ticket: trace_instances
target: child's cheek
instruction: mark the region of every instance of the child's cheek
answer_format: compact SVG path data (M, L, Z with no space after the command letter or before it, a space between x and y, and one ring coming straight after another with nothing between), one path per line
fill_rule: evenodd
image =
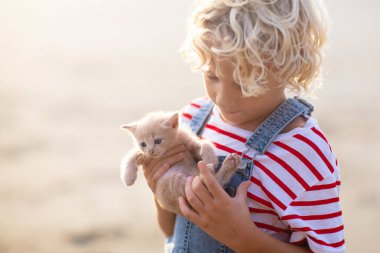
M214 86L213 85L206 82L205 81L205 86L208 97L215 103L216 103L216 90Z

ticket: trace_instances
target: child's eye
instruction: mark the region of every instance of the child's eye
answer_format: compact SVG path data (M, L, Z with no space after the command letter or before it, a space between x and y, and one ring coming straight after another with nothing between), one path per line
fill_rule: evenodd
M141 142L143 143L140 143L140 146L144 148L145 147L147 146L145 142Z
M218 80L218 77L212 72L208 71L204 71L203 74L204 75L206 79L213 80Z
M207 75L206 73L205 77L210 80L218 80L218 77L211 75Z
M160 138L156 139L154 141L155 144L160 144L162 141L162 139Z

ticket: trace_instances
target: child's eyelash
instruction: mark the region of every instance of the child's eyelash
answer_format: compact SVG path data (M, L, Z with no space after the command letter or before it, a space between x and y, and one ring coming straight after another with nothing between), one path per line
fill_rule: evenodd
M211 79L215 80L219 78L214 75L205 73L204 75L207 79Z

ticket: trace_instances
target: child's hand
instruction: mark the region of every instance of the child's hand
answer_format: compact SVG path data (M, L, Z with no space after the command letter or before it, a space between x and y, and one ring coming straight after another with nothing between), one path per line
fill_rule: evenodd
M214 238L234 249L241 243L244 238L238 237L248 233L252 234L257 228L251 220L248 206L246 200L247 190L251 183L250 181L243 182L238 188L235 198L231 198L223 189L202 160L198 164L200 173L204 180L204 185L199 176L187 179L185 188L186 200L183 196L179 198L180 209L183 215L197 225Z
M157 182L162 175L173 165L179 162L184 159L184 153L182 153L188 149L185 145L181 144L176 146L169 150L168 151L163 158L157 159L151 159L148 163L143 166L144 175L147 181L148 185L154 194L155 191Z

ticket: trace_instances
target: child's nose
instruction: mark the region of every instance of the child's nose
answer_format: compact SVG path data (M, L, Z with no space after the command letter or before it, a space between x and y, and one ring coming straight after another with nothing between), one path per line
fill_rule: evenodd
M224 87L220 87L217 92L216 101L219 106L223 107L228 108L235 105L236 102L232 91ZM222 84L221 86L223 86Z

